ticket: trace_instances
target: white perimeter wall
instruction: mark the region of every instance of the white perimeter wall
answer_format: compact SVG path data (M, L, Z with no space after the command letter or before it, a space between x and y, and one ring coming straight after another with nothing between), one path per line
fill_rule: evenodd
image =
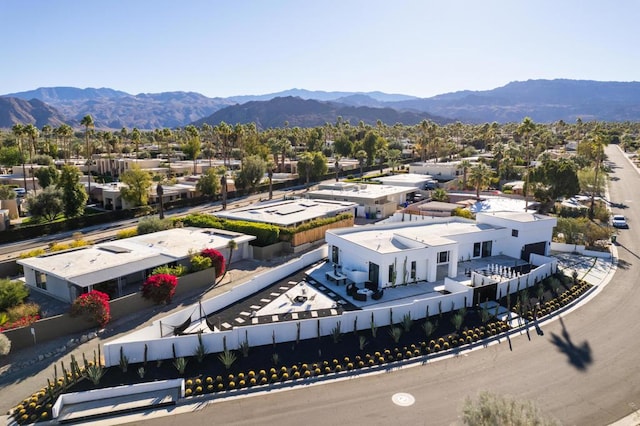
M450 279L445 279L444 287L450 294L415 300L392 307L383 307L357 311L348 311L339 316L238 327L225 331L200 334L207 353L215 353L223 351L224 339L228 349L236 350L246 338L251 346L272 344L274 337L277 343L313 338L330 334L340 321L340 331L345 332L354 331L354 324L358 330L371 329L372 317L376 327L389 325L391 321L398 324L407 313L414 320L425 318L428 309L430 316L459 309L466 305L472 307L473 289ZM160 325L158 320L150 326L104 345L105 365L110 366L118 365L120 357L120 348L132 364L144 361L145 344L147 348L147 361L173 358L173 347L177 357L188 357L193 355L198 344L198 335L173 336L168 329L162 332L170 335L166 337L160 337ZM300 258L259 276L247 283L239 285L230 291L207 301L202 304L204 312L212 312L257 291L326 256L326 246ZM186 309L164 318L162 324L180 325L189 315L193 319L199 319L198 306Z

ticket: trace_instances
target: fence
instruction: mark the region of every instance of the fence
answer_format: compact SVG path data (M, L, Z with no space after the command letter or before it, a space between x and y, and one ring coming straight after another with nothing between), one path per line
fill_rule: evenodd
M584 245L571 244L552 242L550 248L554 251L564 252L571 253L577 253L581 255L602 258L611 258L612 256L610 251L603 252L599 251L587 250Z
M300 232L294 234L291 239L291 245L295 247L300 245L317 241L325 239L325 232L329 229L348 227L352 227L354 223L354 219L352 216L351 218L342 220L315 228Z

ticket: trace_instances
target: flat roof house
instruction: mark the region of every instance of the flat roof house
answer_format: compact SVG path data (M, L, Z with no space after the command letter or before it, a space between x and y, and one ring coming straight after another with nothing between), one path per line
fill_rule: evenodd
M233 260L241 260L251 256L251 250L248 243L256 237L242 234L214 229L188 228L175 228L125 239L102 243L87 247L18 260L17 263L23 267L26 284L63 301L72 302L78 295L90 291L99 285L115 288L117 296L123 295L123 287L130 285L139 286L154 268L165 265L181 264L188 265L190 253L200 251L206 248L218 249L227 259L229 255L228 244L232 239L238 244L233 256Z
M247 207L224 211L220 211L213 213L215 216L227 219L242 220L253 222L267 223L286 227L293 226L297 226L314 219L333 217L342 213L351 213L355 215L357 204L352 202L317 199L292 199L290 200L275 200L251 205Z
M390 216L397 210L398 206L404 204L408 193L415 192L415 188L385 185L372 185L342 182L333 182L335 183L320 184L317 190L308 192L307 196L312 199L317 199L352 202L358 204L356 217L369 217L382 219Z
M328 257L348 278L357 283L368 281L377 289L421 281L431 282L458 275L458 262L498 255L504 255L529 261L529 256L533 253L545 256L549 253L552 231L557 222L555 218L536 214L513 212L495 213L478 213L475 221L456 217L448 218L437 221L399 222L363 227L327 230L325 238L329 246Z

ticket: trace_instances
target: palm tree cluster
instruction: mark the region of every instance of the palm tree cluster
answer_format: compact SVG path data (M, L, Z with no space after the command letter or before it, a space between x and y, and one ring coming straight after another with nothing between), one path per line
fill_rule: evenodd
M548 186L541 173L535 172L533 165L552 160L547 152L552 148L560 157L570 152L566 147L571 143L578 145L577 156L571 159L576 170L594 169L597 181L605 160L603 148L607 143L619 143L627 150L638 149L639 123L601 123L576 121L575 125L560 121L548 124L539 124L527 117L520 123L486 123L478 125L456 122L441 126L427 119L414 126L398 124L391 126L379 121L373 126L360 122L354 125L338 116L335 122L312 128L291 127L286 121L282 127L259 130L255 124L204 124L199 127L188 125L182 128L145 130L124 128L117 130L106 129L86 114L76 131L67 123L54 128L48 125L39 130L32 124L15 124L10 132L0 132L0 162L5 168L22 164L25 189L28 175L32 177L32 187L36 187L34 173L26 173L40 156L47 156L67 163L84 164L86 172L92 171L92 161L97 158L108 159L109 166L97 179L118 179L116 159L124 157L138 159L161 157L168 172L161 179L173 179L172 164L183 157L193 162L193 174L203 176L198 167L198 163L216 169L217 184L202 186L225 194L232 169L242 163L246 179L238 180L253 188L262 179L255 174L267 174L270 182L274 173L288 173L297 169L305 183L325 174L327 165L333 167L337 177L343 161L350 158L358 162L360 175L368 167L397 167L401 160L431 162L460 160L461 188L475 188L477 198L486 186L499 187L503 182L520 179L525 181L524 192L528 199L540 193L539 188ZM92 174L87 172L89 194L92 181Z

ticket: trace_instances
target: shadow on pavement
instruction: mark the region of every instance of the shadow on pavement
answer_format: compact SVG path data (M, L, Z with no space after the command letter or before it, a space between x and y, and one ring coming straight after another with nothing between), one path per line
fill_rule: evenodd
M640 256L637 254L633 252L627 248L623 245L618 243L617 246L618 247L623 249L633 256L638 259L640 259Z
M567 355L569 363L578 369L584 371L592 362L592 358L590 346L586 341L577 346L572 341L561 317L559 318L562 328L561 336L556 335L555 333L551 333L551 342L556 345L559 351L563 352Z

